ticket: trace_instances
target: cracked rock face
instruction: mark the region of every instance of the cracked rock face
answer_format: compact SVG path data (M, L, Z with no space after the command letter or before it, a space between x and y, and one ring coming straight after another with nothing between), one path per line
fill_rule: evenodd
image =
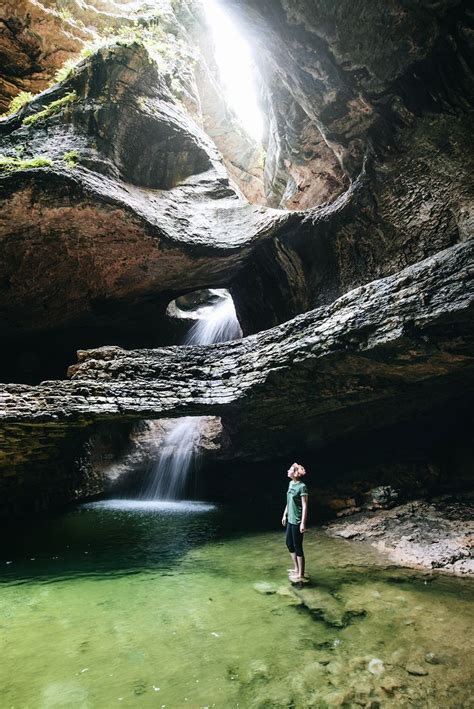
M0 467L36 465L72 440L91 433L94 425L117 421L129 421L183 415L220 415L230 438L233 454L250 459L268 458L292 450L314 448L346 436L378 429L430 411L433 400L449 409L461 395L471 397L474 388L473 343L474 272L472 265L473 241L453 247L401 273L352 291L327 307L314 310L272 330L242 340L205 347L185 347L129 352L114 347L79 353L79 364L71 368L71 382L46 382L39 386L3 385L1 391L1 425L2 455Z
M421 501L411 502L389 511L383 511L371 514L359 514L348 522L334 522L327 528L330 536L368 542L381 551L388 553L389 558L398 565L409 566L417 568L439 569L461 575L474 573L474 560L471 555L474 543L473 500L471 496L439 497L429 502Z
M11 99L23 91L36 94L54 83L58 71L77 62L85 54L89 54L103 42L112 43L112 38L146 37L158 51L160 63L175 96L197 123L204 127L223 154L226 166L239 189L252 203L267 204L263 189L263 166L261 148L243 132L223 96L220 75L215 63L213 46L207 21L199 0L181 0L175 4L167 0L158 0L152 4L131 4L124 1L110 2L103 0L92 0L87 4L74 0L64 0L60 5L52 0L22 0L3 4L0 17L0 94L0 112L7 110Z
M410 24L386 44L372 38L381 64L370 59L372 81L348 71L346 53L361 52L350 37L340 37L340 22L323 2L316 11L301 3L291 11L250 9L251 3L240 3L242 17L259 17L256 45L262 49L260 65L268 85L285 69L287 80L275 94L271 111L283 110L288 130L275 122L269 133L292 148L269 150L265 168L277 193L285 192L292 207L312 207L314 193L321 190L331 205L292 214L252 208L239 200L214 145L187 110L175 100L167 81L140 46L105 48L80 65L67 81L41 95L29 107L0 125L4 135L1 149L8 157L47 157L53 165L4 175L1 233L4 252L0 282L0 311L6 324L4 334L17 341L12 350L12 377L16 362L37 356L34 334L45 342L43 359L54 361L55 343L64 351L61 368L42 369L46 376L62 376L76 349L111 343L129 347L154 346L171 342L165 308L176 294L202 287L230 286L244 333L258 332L333 300L356 286L395 272L472 235L473 211L471 118L468 108L473 102L472 77L463 58L468 49L462 6L451 17L442 6L435 11L447 20L442 29L436 22L423 29L410 56L440 102L436 112L426 105L424 94L417 106L406 58L400 65L398 44L425 17L420 9L409 14ZM324 121L353 103L356 89L366 102L384 78L390 110L373 94L375 122L357 123L366 167L343 171L329 157L337 154L326 134ZM302 102L295 57L305 48L310 76L320 75L318 115ZM78 98L45 120L24 125L20 122L75 91ZM381 7L371 6L364 33L379 33ZM222 117L212 121L210 110L201 117L208 132L217 138ZM444 70L456 75L447 92L445 75L435 71L444 57ZM189 9L185 20L196 36L199 23ZM200 86L214 87L205 101L215 103L215 83L201 78ZM283 180L276 154L282 154L290 182ZM314 27L325 36L326 52L316 52L322 41ZM296 56L286 62L289 44ZM299 162L295 157L311 153L312 157ZM63 157L72 154L75 169ZM349 119L345 131L356 131Z
M234 142L235 134L224 130L226 122L210 60L193 73L181 59L173 76L140 42L128 41L103 47L81 62L65 80L45 91L15 115L0 121L1 153L15 163L0 175L4 199L0 216L0 312L9 363L4 380L31 381L61 376L79 349L79 363L70 369L72 381L47 381L37 386L10 384L1 386L0 468L5 502L15 497L15 479L45 481L50 468L69 479L67 470L82 471L54 500L67 499L101 489L92 464L91 443L117 424L128 430L137 420L186 415L221 416L228 442L226 456L239 460L271 459L296 450L315 450L359 434L370 435L399 423L428 421L434 406L455 416L460 399L466 411L473 396L473 137L472 21L466 2L333 2L226 0L257 52L269 122L264 190L271 207L248 204L232 181L244 172L254 195L262 173L253 171L252 146ZM241 341L207 347L161 347L171 343L166 312L169 302L186 293L217 286L231 291L245 336ZM16 377L24 354L52 360L60 352L56 368L37 367L37 378ZM200 20L194 4L182 1L179 18L191 38L199 35Z
M419 117L425 110L436 115L445 112L453 116L463 106L472 105L473 77L470 65L472 54L472 20L466 2L413 2L401 4L398 0L366 2L346 1L335 3L328 0L288 2L284 0L224 0L259 56L258 64L266 85L270 119L270 140L266 174L268 193L285 206L309 206L308 193L314 192L313 205L335 198L343 190L346 178L354 179L359 173L369 153L397 149L396 127L402 127L412 114ZM322 153L317 140L308 141L308 136L320 134L334 156ZM318 195L315 183L322 171L332 178Z
M37 93L45 88L56 72L64 63L77 53L82 45L95 35L84 27L74 26L70 23L66 26L60 13L46 3L32 2L28 0L7 0L2 4L0 22L0 112L7 111L10 100L21 91Z
M51 163L47 167L16 169L1 175L4 200L0 220L2 252L0 307L5 328L2 336L20 339L36 333L69 329L76 349L81 346L81 328L90 344L103 344L104 327L110 341L136 346L147 342L134 339L134 332L150 333L152 317L157 344L167 326L166 307L174 297L186 291L228 283L252 252L253 244L271 235L285 218L283 214L251 206L230 187L226 170L214 144L173 98L163 78L143 47L136 44L102 49L80 64L70 79L44 93L16 115L4 122L3 152L8 156L21 155L24 161L43 156ZM53 105L59 105L58 111L41 117Z

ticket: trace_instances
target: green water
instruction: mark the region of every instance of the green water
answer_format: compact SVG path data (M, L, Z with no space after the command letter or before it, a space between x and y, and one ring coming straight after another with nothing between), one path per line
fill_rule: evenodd
M78 508L2 540L0 600L0 707L5 708L222 707L474 707L474 692L469 671L473 623L472 586L469 581L388 568L385 558L364 546L327 538L321 531L309 530L305 543L310 583L293 587L286 578L288 563L282 531L267 529L246 513L198 506L118 509L113 507ZM406 668L425 673L411 675Z

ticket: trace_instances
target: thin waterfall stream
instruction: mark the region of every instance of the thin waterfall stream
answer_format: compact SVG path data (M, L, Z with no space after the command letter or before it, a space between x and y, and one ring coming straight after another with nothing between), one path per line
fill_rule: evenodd
M162 444L158 460L152 465L139 497L144 500L177 500L182 498L191 472L196 471L199 464L199 447L203 424L206 418L201 416L189 416L172 421ZM216 304L202 306L198 312L198 317L183 339L183 345L207 345L241 338L242 333L231 296L226 293Z

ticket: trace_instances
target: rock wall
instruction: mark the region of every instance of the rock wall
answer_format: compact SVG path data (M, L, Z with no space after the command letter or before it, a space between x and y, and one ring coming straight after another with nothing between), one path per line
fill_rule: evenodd
M276 231L286 216L251 206L229 186L229 179L216 146L171 94L165 77L142 44L133 42L104 47L78 65L70 77L42 94L3 123L2 152L11 162L0 175L3 191L0 236L2 248L0 308L5 326L2 336L18 343L13 358L22 347L35 351L40 340L54 356L58 337L68 354L83 346L94 346L108 342L134 347L166 343L171 327L165 312L170 300L188 290L227 284L251 253L254 243ZM62 377L71 358L62 360Z
M196 70L190 58L203 22L194 2L161 3L159 12L139 18L139 27L103 2L91 32L103 38L102 13L113 15L114 38L94 50L56 83L0 122L2 207L0 214L0 292L5 382L38 382L46 376L63 378L74 349L81 350L70 381L2 385L0 392L0 468L5 502L21 499L25 486L31 498L58 502L102 489L105 451L121 451L136 421L189 414L221 417L229 443L224 455L230 460L270 460L299 451L317 451L358 436L375 436L395 425L429 426L443 408L451 418L470 408L473 392L473 258L472 19L466 2L315 2L225 0L257 51L269 121L264 193L275 208L250 204L234 184L236 176L262 198L251 144L237 140L216 88L217 75L203 39ZM231 290L245 337L242 341L201 348L160 347L173 342L166 306L183 293L222 286ZM53 31L37 42L39 69L10 71L4 94L27 86L36 72L44 82L55 67L38 49L45 46ZM3 50L9 58L28 34L23 4L7 11L21 21L5 24ZM59 17L52 3L41 6L48 23L78 26L80 3L70 2L71 17ZM70 31L76 54L85 38ZM155 40L166 37L164 51ZM428 451L421 467L432 462Z
M298 156L296 161L310 170L313 163L317 166L320 159L318 151L305 150L307 131L320 134L349 178L356 179L369 153L394 149L394 128L406 122L408 113L419 115L424 111L439 114L464 104L466 90L472 93L472 76L468 58L472 53L471 18L467 2L459 1L401 3L397 0L368 2L351 0L335 3L326 0L289 2L285 0L224 0L258 52L260 69L267 87L274 132L278 138L270 143L274 155L271 163L279 166L267 173L267 188L281 195L282 172L286 167L288 184L292 180L293 155ZM304 202L306 189L315 184L313 178L299 191ZM306 121L306 130L296 129L303 114ZM341 177L334 186L333 197L341 191ZM464 95L459 101L459 89Z
M474 272L472 265L473 241L468 241L392 276L352 291L329 306L312 311L276 328L242 340L205 347L174 347L170 349L127 351L112 347L80 353L79 364L70 369L71 382L46 382L39 386L3 385L0 392L1 450L0 469L11 475L20 461L34 471L61 457L60 451L99 424L184 415L219 415L230 438L231 456L252 460L316 449L344 438L376 432L391 425L429 419L431 413L441 407L452 415L471 400L474 386L473 330Z
M301 220L296 213L286 230L270 243L260 245L255 259L235 279L233 292L248 332L254 332L272 325L301 311L330 301L357 285L395 272L473 234L472 135L470 128L474 103L472 20L467 3L388 3L270 2L225 0L244 31L258 49L260 68L266 84L270 133L266 164L267 194L279 195L294 190L293 155L305 155L297 169L308 175L308 184L292 195L292 206L312 207ZM324 173L322 198L311 203L306 197L318 188L319 173ZM340 174L328 158L319 153L317 135L335 158ZM269 304L264 294L270 290L278 294ZM316 147L306 151L308 135Z
M68 73L81 58L94 52L99 46L116 41L128 41L133 38L144 41L159 63L172 93L197 123L204 127L222 153L227 167L236 185L251 202L266 204L263 188L263 166L262 149L243 131L231 109L226 105L219 72L215 62L210 29L200 3L195 0L161 0L150 5L133 6L129 3L94 0L86 5L76 0L65 0L60 4L46 0L41 3L30 0L20 2L6 2L2 8L0 38L0 56L3 60L0 72L0 111L6 111L12 98L16 97L21 91L36 94L58 81Z

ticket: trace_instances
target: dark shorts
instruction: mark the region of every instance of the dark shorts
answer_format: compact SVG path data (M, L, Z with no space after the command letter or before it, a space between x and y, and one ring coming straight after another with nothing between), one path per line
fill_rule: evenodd
M292 553L296 553L297 556L303 556L303 535L300 531L300 524L295 524L287 523L286 534L286 543L288 550Z

